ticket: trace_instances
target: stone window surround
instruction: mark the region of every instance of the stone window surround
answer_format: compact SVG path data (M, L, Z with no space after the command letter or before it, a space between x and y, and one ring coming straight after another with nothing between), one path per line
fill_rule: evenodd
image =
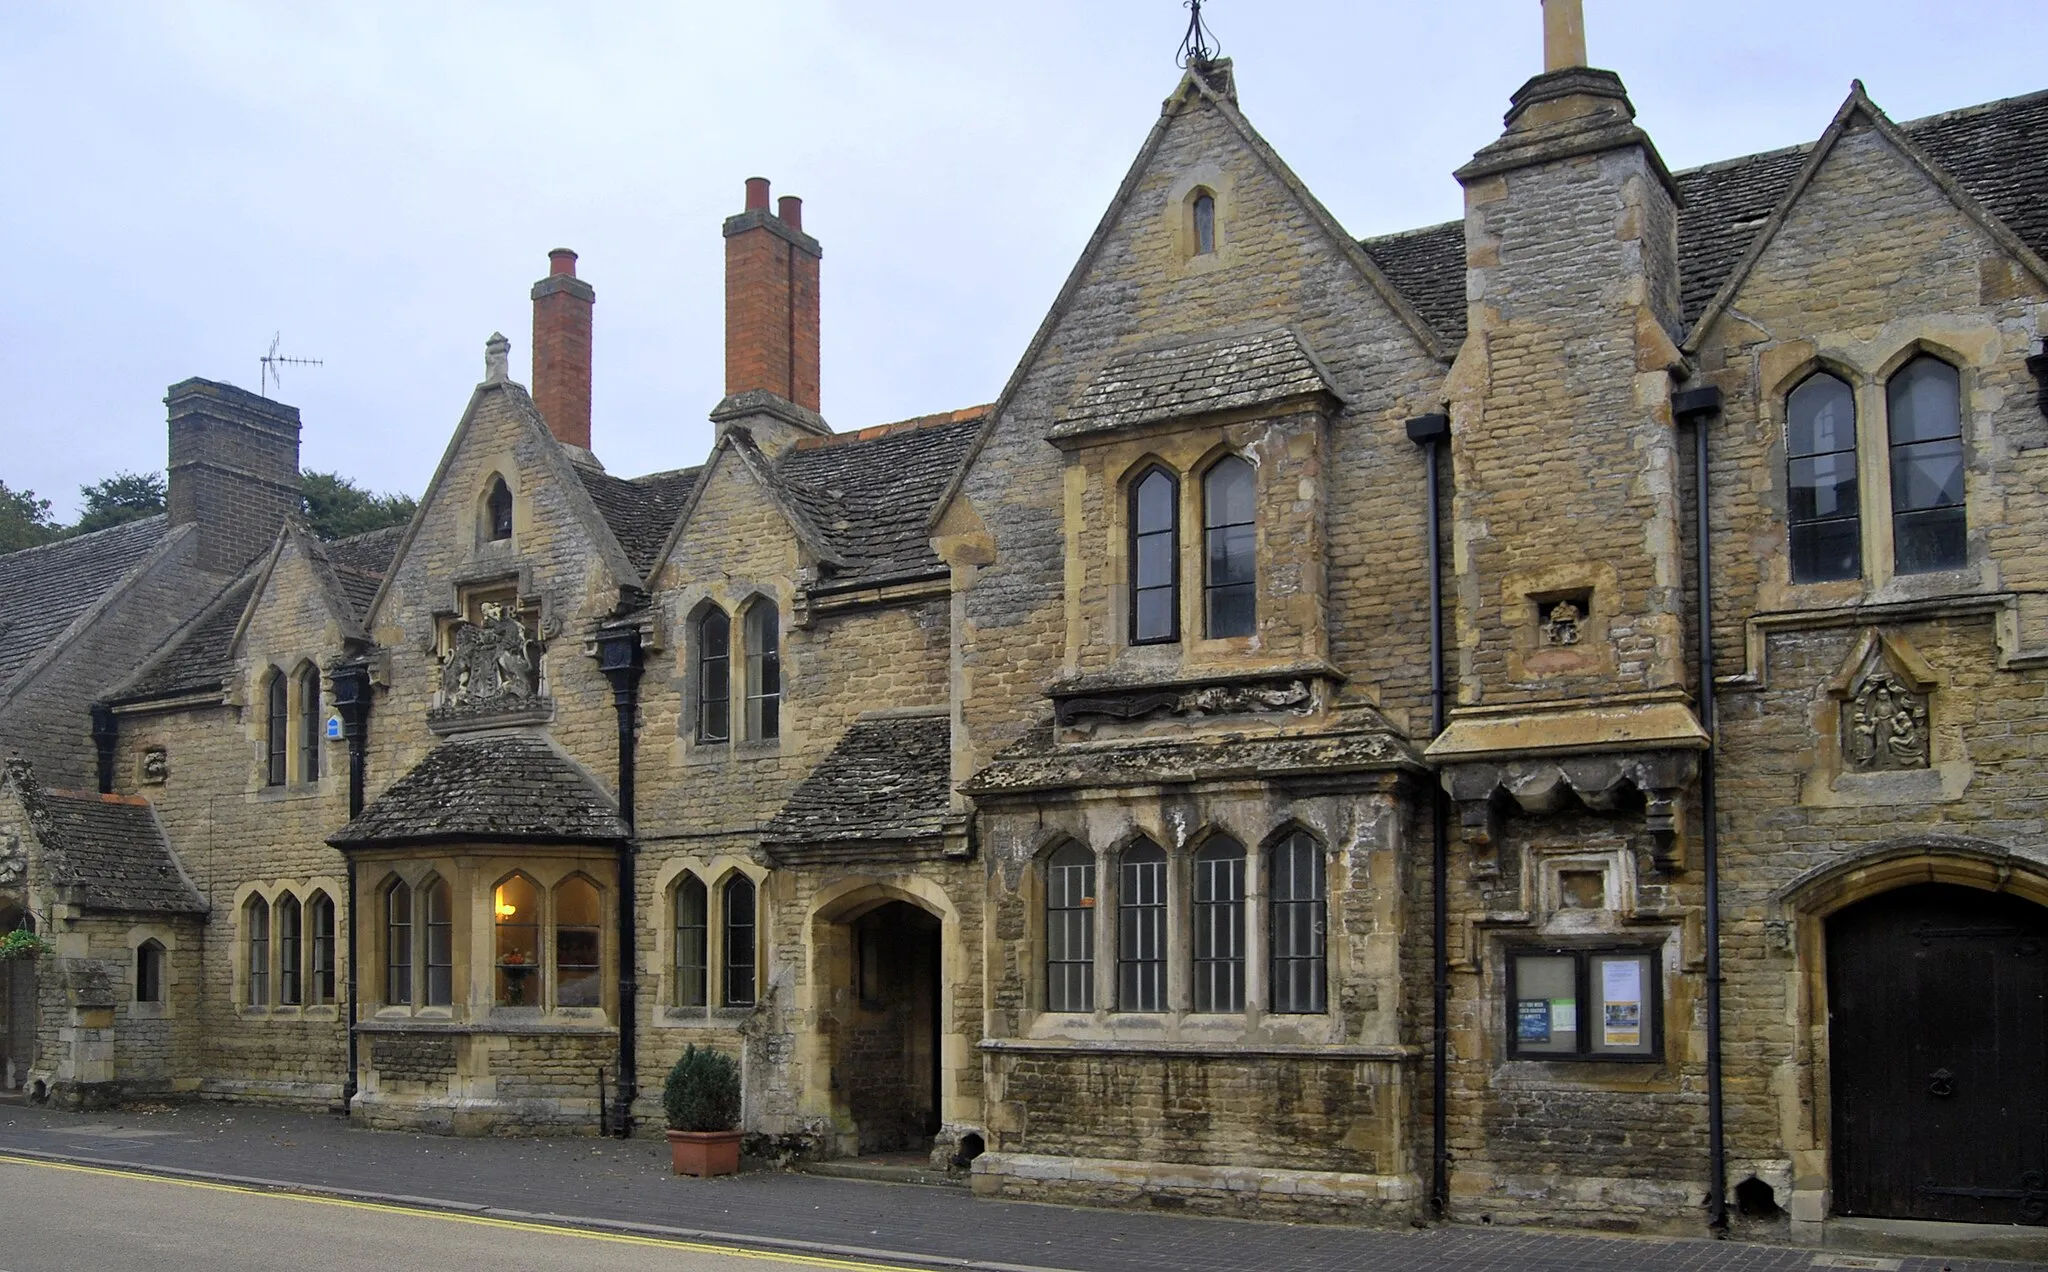
M1069 843L1087 843L1070 834L1055 835L1034 855L1028 893L1032 959L1027 1037L1158 1038L1170 1034L1217 1044L1282 1032L1299 1042L1335 1042L1341 979L1340 933L1330 917L1336 897L1328 883L1334 851L1324 837L1298 820L1287 819L1263 837L1249 837L1222 825L1207 826L1176 845L1173 837L1145 827L1128 832L1107 847L1095 847L1094 1011L1056 1013L1046 1009L1045 868L1051 856ZM1297 832L1309 836L1324 861L1325 1008L1319 1013L1276 1013L1269 1010L1271 959L1269 855L1274 846ZM1221 835L1245 846L1245 1007L1241 1012L1199 1013L1193 1010L1193 862L1204 846ZM1117 1008L1117 892L1122 852L1142 840L1163 848L1167 858L1167 1011L1126 1013Z
M517 545L528 537L532 528L529 501L521 496L522 482L516 457L508 451L482 457L479 462L480 476L474 489L472 504L472 523L475 528L471 557L478 559L497 559L518 553ZM502 481L511 499L511 535L502 539L492 539L490 501L495 484Z
M146 1020L169 1019L177 1015L178 988L174 957L178 949L177 934L169 924L140 924L130 928L124 936L124 942L130 950L129 970L132 977L139 971L140 949L153 941L159 949L159 998L145 1001L139 997L139 985L130 983L125 1006L130 1019Z
M1182 171L1165 192L1159 209L1171 242L1171 271L1174 276L1198 275L1237 264L1240 256L1232 229L1235 206L1234 180L1214 161L1201 161ZM1205 193L1214 200L1213 241L1212 251L1200 252L1196 236L1195 201Z
M255 756L251 791L260 798L274 799L320 792L335 766L322 760L320 773L307 780L303 742L307 731L301 687L307 676L320 678L319 702L324 710L332 692L315 656L302 653L296 656L260 664L252 681L249 733ZM284 754L287 778L283 784L269 783L269 730L268 697L272 684L282 682L285 688ZM314 726L325 741L324 720ZM289 672L280 665L280 661L290 665Z
M618 955L616 936L616 888L601 866L613 857L608 848L600 856L571 853L556 855L485 846L489 863L479 864L444 855L387 858L362 863L359 902L363 907L358 935L361 964L373 973L362 982L365 1020L396 1022L410 1021L429 1026L578 1025L609 1024L615 1014ZM448 882L451 902L451 1005L444 1007L421 1007L383 1002L388 934L380 906L392 882L403 881L415 890L415 950L423 950L424 912L419 903L419 889L432 878ZM491 917L495 888L517 873L532 881L543 897L542 937L542 1003L535 1006L506 1006L495 1003L495 927ZM600 913L600 1005L593 1007L561 1007L554 1004L552 906L555 887L572 875L583 877L598 890ZM424 976L424 966L415 961L415 982Z
M1993 585L1996 571L1986 554L1980 515L1970 516L1970 507L1980 496L1971 477L1983 443L1976 434L1979 364L1955 348L1917 335L1885 346L1889 351L1875 361L1834 348L1804 359L1769 385L1763 397L1774 457L1771 469L1781 543L1789 543L1789 401L1791 393L1818 373L1832 376L1848 384L1854 402L1862 568L1858 578L1797 582L1791 579L1789 550L1772 561L1772 569L1793 603L1807 605L1829 601L1879 600L1983 589ZM1901 574L1896 568L1890 467L1891 455L1887 393L1892 377L1920 356L1932 356L1957 370L1964 471L1967 558L1963 566L1953 569Z
M678 651L683 702L678 727L683 739L684 760L708 761L732 757L743 758L750 753L778 754L784 736L789 732L790 664L787 654L787 611L771 588L749 586L736 590L737 602L729 604L719 596L701 595L687 607L686 636ZM771 738L744 737L747 696L752 687L749 678L748 616L761 604L775 608L781 658L778 665L780 687L777 734ZM700 738L700 623L714 608L728 618L727 689L727 738L712 741Z
M346 950L339 926L335 935L336 998L328 1001L315 1001L314 950L312 918L315 898L324 897L333 902L338 926L343 912L339 899L347 895L340 880L324 876L307 879L245 884L234 897L235 922L233 972L233 999L238 1017L245 1019L339 1019L339 992L346 979ZM280 929L277 908L287 895L300 905L300 1004L280 1004L282 986ZM270 918L266 969L268 976L267 1001L261 1004L250 1002L250 937L246 922L252 902L261 905ZM131 931L131 946L146 938L158 939L166 948L165 1000L171 997L170 954L176 947L167 929L153 928Z
M768 871L746 859L720 854L671 859L656 875L656 890L661 900L654 944L656 1002L660 1005L653 1020L656 1027L726 1027L753 1014L765 996L764 975L773 952L770 939ZM725 926L725 887L736 876L746 876L755 886L756 1003L730 1006L724 1004ZM695 877L706 886L707 966L706 1005L681 1007L676 1001L680 989L675 960L679 886L686 875Z
M1120 645L1129 648L1183 649L1195 653L1246 651L1259 636L1256 615L1252 635L1243 637L1211 637L1207 635L1206 488L1208 474L1226 458L1238 458L1250 468L1254 485L1255 560L1265 562L1266 527L1259 513L1258 487L1262 476L1260 464L1237 447L1220 441L1184 469L1155 452L1147 452L1128 465L1117 479L1113 530L1109 537L1116 557L1112 572L1116 608L1112 630L1121 633ZM1176 617L1173 639L1139 643L1133 640L1136 572L1136 491L1138 483L1155 471L1162 472L1175 482Z

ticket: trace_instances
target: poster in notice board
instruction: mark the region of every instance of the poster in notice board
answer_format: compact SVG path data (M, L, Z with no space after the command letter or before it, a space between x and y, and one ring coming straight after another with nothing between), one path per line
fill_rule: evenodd
M1517 1003L1517 1040L1525 1044L1548 1044L1551 1040L1551 1021L1550 1004L1547 999L1525 999Z
M1606 960L1602 965L1602 1045L1610 1047L1632 1047L1642 1045L1642 964L1634 958Z

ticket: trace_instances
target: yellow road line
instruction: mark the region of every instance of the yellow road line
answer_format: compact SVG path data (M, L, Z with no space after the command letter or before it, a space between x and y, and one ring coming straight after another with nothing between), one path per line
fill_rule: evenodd
M0 1152L0 1164L38 1167L47 1169L319 1205L625 1245L662 1248L759 1261L776 1261L809 1268L836 1269L845 1272L922 1272L918 1269L828 1256L735 1247L688 1240L606 1232L559 1225L422 1208L152 1174L146 1172L21 1157Z

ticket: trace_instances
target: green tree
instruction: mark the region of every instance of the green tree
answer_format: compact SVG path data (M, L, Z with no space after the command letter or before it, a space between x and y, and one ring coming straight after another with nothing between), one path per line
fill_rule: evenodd
M50 501L36 496L32 490L13 491L0 480L0 553L10 552L48 542L60 532L50 512Z
M166 511L166 488L163 474L156 472L135 473L124 471L93 484L79 487L84 503L80 519L68 532L82 534L161 514Z
M307 471L300 476L305 517L311 530L321 538L331 540L409 522L416 509L416 500L404 494L380 494L365 490L350 479L335 473Z

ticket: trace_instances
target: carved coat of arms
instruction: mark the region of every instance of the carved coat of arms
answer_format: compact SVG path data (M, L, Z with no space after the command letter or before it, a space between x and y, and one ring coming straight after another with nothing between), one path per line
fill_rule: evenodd
M537 696L542 644L528 633L511 606L491 602L482 606L479 620L461 622L452 630L450 647L441 667L442 704L446 708L491 705L517 706Z

